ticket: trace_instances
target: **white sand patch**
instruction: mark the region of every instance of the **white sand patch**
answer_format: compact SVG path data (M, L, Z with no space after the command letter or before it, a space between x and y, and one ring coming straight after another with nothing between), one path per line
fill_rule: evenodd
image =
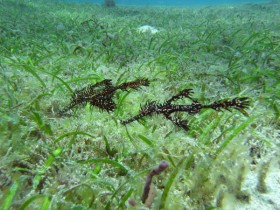
M236 205L234 209L245 210L280 210L280 170L279 165L277 166L271 166L269 170L265 181L267 189L267 193L260 193L257 189L258 177L255 172L251 172L247 175L246 180L244 184L244 188L243 188L245 191L249 191L251 196L250 203L248 204L240 203Z
M155 34L159 32L159 30L152 26L147 25L143 25L145 26L142 26L138 28L138 32L143 33L148 33Z

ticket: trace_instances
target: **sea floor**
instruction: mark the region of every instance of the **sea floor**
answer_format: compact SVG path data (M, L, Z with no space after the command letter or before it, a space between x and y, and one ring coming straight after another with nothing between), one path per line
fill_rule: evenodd
M217 209L280 210L280 179L280 36L280 5L278 1L260 4L240 4L203 7L162 7L118 6L109 8L99 4L36 0L0 0L0 132L0 209L68 209L78 210L91 209L183 209L204 210Z
M248 192L251 196L250 201L248 204L240 203L236 205L233 205L235 204L225 206L224 209L244 209L248 210L255 209L267 209L265 210L276 209L274 210L280 209L280 203L279 198L280 190L280 175L279 164L278 162L278 167L276 163L275 166L271 166L268 173L267 172L266 183L266 188L267 188L265 192L261 193L257 190L258 186L258 177L254 171L248 172L250 173L246 176L243 189Z

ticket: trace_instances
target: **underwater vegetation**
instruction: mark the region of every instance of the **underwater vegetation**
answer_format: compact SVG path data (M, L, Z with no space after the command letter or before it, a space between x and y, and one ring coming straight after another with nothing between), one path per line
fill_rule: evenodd
M193 8L117 6L108 9L102 4L64 2L53 0L0 0L0 7L0 160L0 209L6 210L49 209L69 210L112 209L215 209L232 210L259 209L268 210L280 208L280 166L279 162L280 142L280 6L278 1L260 4L229 5ZM156 29L157 33L147 30L139 30L144 26ZM122 125L135 120L139 122Z

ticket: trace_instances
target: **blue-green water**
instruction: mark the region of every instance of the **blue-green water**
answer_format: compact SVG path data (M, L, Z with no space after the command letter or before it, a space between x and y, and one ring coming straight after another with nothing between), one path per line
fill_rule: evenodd
M258 3L269 2L269 0L246 0L197 0L150 0L117 0L116 3L120 5L142 5L144 6L149 5L153 5L172 6L186 6L205 5L209 5L228 4L247 3ZM105 1L103 0L65 0L67 1L86 2L101 3Z

